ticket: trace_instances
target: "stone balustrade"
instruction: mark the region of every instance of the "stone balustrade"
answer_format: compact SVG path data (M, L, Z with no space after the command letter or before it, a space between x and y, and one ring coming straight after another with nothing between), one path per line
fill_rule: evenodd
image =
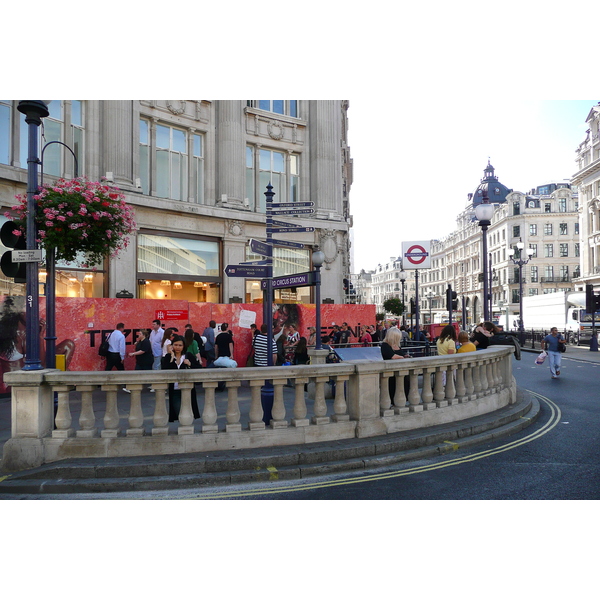
M516 387L512 373L512 347L497 347L487 350L455 355L384 361L353 361L336 364L317 364L287 367L188 370L184 371L66 372L50 370L12 372L5 375L5 381L12 386L12 433L5 445L2 466L5 471L19 470L66 458L173 454L296 444L373 436L460 420L494 411L516 401ZM182 398L178 421L170 424L167 404L169 383L178 382ZM265 424L262 399L265 394L272 396L272 419ZM192 409L192 389L196 390L201 417L195 420ZM395 397L390 399L388 384L389 377L396 378ZM407 395L403 384L406 378L410 381ZM224 382L226 391L219 391L219 382Z

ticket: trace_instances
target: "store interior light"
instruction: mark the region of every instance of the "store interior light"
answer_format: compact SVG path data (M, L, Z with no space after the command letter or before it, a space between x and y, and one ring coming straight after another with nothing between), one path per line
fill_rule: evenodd
M196 281L195 283L194 281L194 286L195 288L199 288L203 286L202 282L200 282Z
M174 282L173 286L175 290L176 289L182 289L183 286L182 285L180 282Z
M163 286L167 287L171 285L171 284L170 280L161 280L160 285Z

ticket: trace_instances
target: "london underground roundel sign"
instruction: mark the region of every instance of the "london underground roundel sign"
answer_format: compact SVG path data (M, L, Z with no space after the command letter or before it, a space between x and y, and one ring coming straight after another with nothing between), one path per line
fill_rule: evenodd
M423 242L402 242L403 260L403 268L430 268L430 241L425 241Z

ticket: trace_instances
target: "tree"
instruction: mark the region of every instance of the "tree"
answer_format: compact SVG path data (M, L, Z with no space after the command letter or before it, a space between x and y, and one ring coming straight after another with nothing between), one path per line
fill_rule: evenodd
M395 316L401 316L405 310L405 306L400 299L396 298L389 298L383 302L383 306L386 311L387 312Z

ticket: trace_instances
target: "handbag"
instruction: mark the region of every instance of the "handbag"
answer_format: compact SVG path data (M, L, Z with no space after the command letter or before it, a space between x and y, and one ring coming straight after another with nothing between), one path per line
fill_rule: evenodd
M558 348L559 352L563 353L566 352L566 343L562 341L558 341Z
M547 356L547 353L544 351L542 351L537 357L535 361L535 364L538 365L542 365L544 362Z
M109 339L112 334L112 333L107 335L100 345L98 351L99 356L106 358L109 354Z

